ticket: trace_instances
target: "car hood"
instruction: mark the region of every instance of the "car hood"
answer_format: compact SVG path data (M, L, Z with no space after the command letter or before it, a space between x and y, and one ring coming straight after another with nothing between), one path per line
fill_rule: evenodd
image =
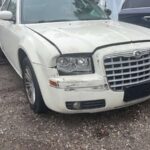
M110 21L81 21L79 22L65 22L51 23L31 24L26 25L26 27L30 28L32 31L38 33L47 39L53 42L60 50L63 54L70 53L90 53L92 52L98 47L111 44L118 43L133 41L148 40L150 39L150 32L149 30L145 28L132 25L126 23L122 23Z

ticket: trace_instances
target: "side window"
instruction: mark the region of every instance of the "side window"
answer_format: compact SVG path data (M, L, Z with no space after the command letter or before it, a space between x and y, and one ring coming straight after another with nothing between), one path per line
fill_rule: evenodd
M12 12L13 16L13 20L16 20L16 7L17 3L16 5L17 0L11 0L10 2L7 10Z
M6 0L2 6L1 10L3 10L1 11L7 10L7 9L9 5L10 0Z

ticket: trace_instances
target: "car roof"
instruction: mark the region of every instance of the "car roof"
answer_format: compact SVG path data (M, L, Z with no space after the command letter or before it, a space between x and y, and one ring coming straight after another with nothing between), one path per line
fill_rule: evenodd
M123 5L122 9L135 8L148 7L150 7L150 0L125 0L124 4Z

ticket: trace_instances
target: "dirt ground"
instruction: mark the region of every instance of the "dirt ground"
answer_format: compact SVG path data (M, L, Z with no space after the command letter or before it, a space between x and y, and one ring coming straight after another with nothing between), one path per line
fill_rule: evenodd
M49 112L48 114L38 115L34 114L31 110L25 97L21 79L17 75L9 64L0 65L0 150L131 150L150 150L150 101L131 107L119 110L95 114L69 115L64 115L53 112Z

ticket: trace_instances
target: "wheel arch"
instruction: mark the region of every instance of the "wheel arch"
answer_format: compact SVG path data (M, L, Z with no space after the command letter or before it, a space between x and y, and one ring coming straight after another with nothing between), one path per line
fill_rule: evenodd
M23 60L26 56L29 60L29 58L25 51L21 48L19 48L18 53L18 59L20 67L21 74L22 76L22 66Z
M41 89L41 85L39 83L39 79L36 73L36 68L35 70L34 66L31 61L30 58L24 49L20 48L18 50L18 59L20 67L21 72L21 76L23 79L23 62L24 58L27 58L31 64L33 70L35 74L36 79L38 83L39 88L41 93L42 99L43 97L43 93L41 92L42 90ZM45 102L43 98L44 103L45 105Z

